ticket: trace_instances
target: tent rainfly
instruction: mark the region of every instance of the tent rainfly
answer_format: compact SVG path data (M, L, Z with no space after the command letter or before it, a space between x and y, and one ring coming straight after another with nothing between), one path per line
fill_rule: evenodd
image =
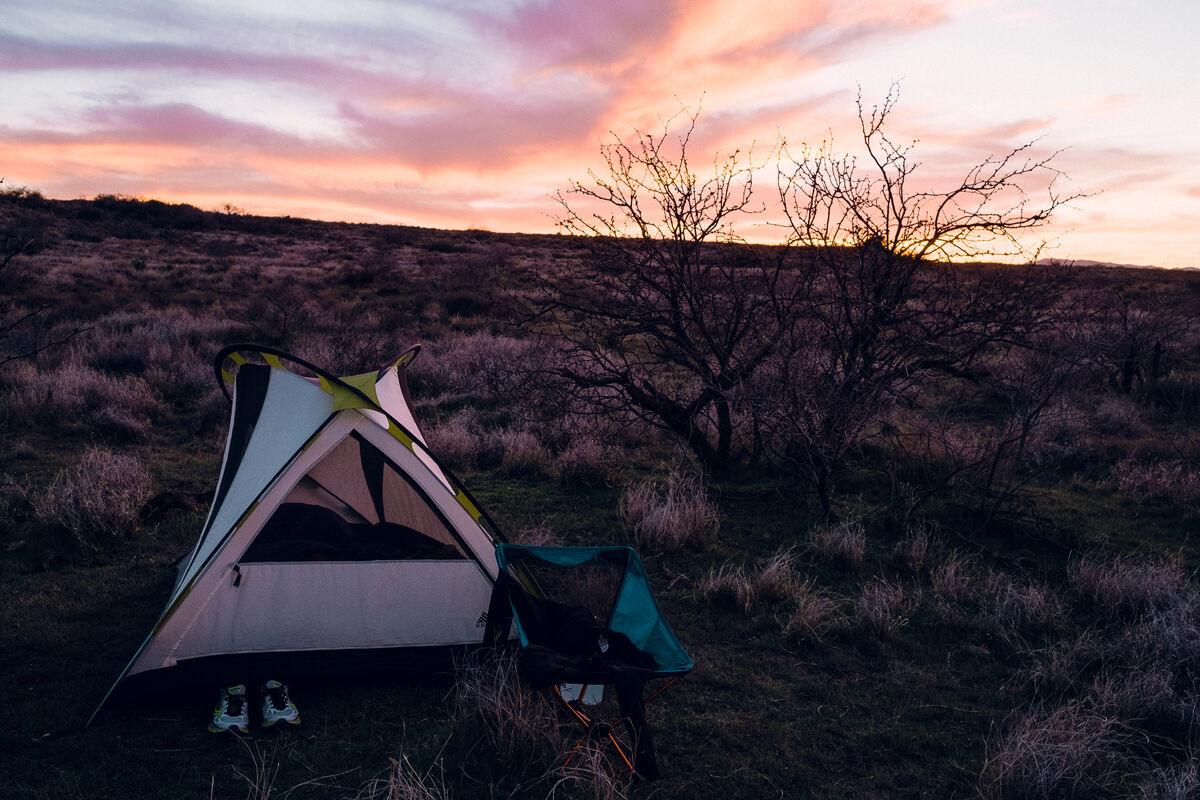
M250 345L234 345L221 350L215 365L221 386L232 399L232 413L221 472L209 515L194 548L181 560L174 587L160 619L99 707L127 677L225 674L232 662L258 663L277 654L322 654L344 659L365 652L423 653L482 642L492 585L498 572L494 546L501 537L490 519L429 452L411 410L404 370L420 350L415 346L385 370L341 379L281 351Z

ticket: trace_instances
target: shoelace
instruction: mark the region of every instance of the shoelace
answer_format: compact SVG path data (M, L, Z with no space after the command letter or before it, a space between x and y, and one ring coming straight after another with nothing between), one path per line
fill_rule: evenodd
M274 708L279 711L286 710L289 704L289 700L285 689L280 687L269 689L268 694L269 700Z

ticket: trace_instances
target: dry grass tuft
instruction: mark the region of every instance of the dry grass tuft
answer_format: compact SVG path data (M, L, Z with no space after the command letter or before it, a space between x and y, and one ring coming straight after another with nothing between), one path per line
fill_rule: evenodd
M1047 798L1077 800L1123 796L1117 791L1132 766L1128 748L1135 737L1120 721L1077 704L1061 706L1049 712L1031 712L1019 716L987 759L981 779L981 796L987 800L1043 800Z
M1187 590L1183 569L1178 562L1158 562L1122 555L1109 559L1092 556L1086 557L1075 564L1070 573L1070 581L1078 592L1105 612L1134 616L1178 604Z
M778 551L765 561L753 581L754 593L757 598L769 602L778 602L789 599L793 596L799 579L796 570L796 554L790 547Z
M509 429L500 432L501 456L500 470L503 474L513 476L537 474L548 475L550 472L553 459L549 450L535 433L523 428L515 430Z
M1184 763L1174 766L1158 768L1150 772L1140 786L1136 796L1137 800L1193 800L1200 795L1200 766L1195 758L1188 758Z
M150 497L151 485L150 476L133 456L91 446L74 465L59 472L47 488L34 496L33 508L36 518L45 524L62 526L82 543L95 546L127 535L136 529L143 508Z
M846 619L838 609L836 602L831 598L820 594L816 589L812 579L794 584L791 598L793 609L785 621L782 629L785 636L795 641L821 642L830 631L845 627Z
M865 529L861 521L852 520L833 525L820 526L812 530L809 535L809 543L812 550L821 558L831 563L839 564L855 571L861 568L865 558L866 548Z
M907 607L913 604L912 597L906 598L906 591L900 583L892 583L880 577L876 577L867 582L863 587L857 603L859 613L870 629L880 636L888 637L909 621L906 615Z
M1064 620L1064 610L1057 596L1049 588L1036 585L1020 586L1006 580L994 580L990 582L995 588L986 610L988 625L994 634L1011 642L1017 641L1025 636L1036 633L1047 633Z
M726 564L705 574L697 583L697 591L702 599L712 605L730 607L749 613L756 597L754 581L743 569Z
M558 456L559 475L564 482L590 485L604 485L613 473L610 462L612 450L597 439L587 436L574 438L570 443Z
M715 532L719 523L719 515L708 499L707 486L701 478L674 472L664 481L649 481L626 487L620 498L618 512L622 524L639 548L650 552L661 553L675 551L700 540L705 534Z
M907 528L905 536L896 546L894 553L895 557L913 574L920 573L928 563L931 535L929 528L923 524L917 524Z
M398 759L390 759L389 769L384 777L372 780L356 796L356 800L451 800L453 794L447 786L443 774L434 775L432 767L423 773L415 768L405 755Z
M456 665L453 703L456 728L467 740L484 748L501 760L524 764L544 764L552 762L557 755L558 743L551 733L557 729L557 713L546 692L530 692L522 686L518 678L516 657L503 654L481 653L472 655Z

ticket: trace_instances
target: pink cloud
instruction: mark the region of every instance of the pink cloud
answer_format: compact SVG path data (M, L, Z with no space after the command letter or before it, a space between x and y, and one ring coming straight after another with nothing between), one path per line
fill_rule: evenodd
M479 18L477 28L486 35L495 30L528 61L534 64L605 70L634 56L643 55L666 38L687 4L671 2L648 2L644 0L614 0L602 3L580 3L575 0L529 0L507 14L488 14Z

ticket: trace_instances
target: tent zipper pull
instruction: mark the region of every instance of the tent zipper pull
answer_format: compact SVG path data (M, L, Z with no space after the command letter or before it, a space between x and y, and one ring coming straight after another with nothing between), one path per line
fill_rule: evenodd
M234 575L232 585L237 588L240 585L242 577L239 565L233 565L233 571Z

